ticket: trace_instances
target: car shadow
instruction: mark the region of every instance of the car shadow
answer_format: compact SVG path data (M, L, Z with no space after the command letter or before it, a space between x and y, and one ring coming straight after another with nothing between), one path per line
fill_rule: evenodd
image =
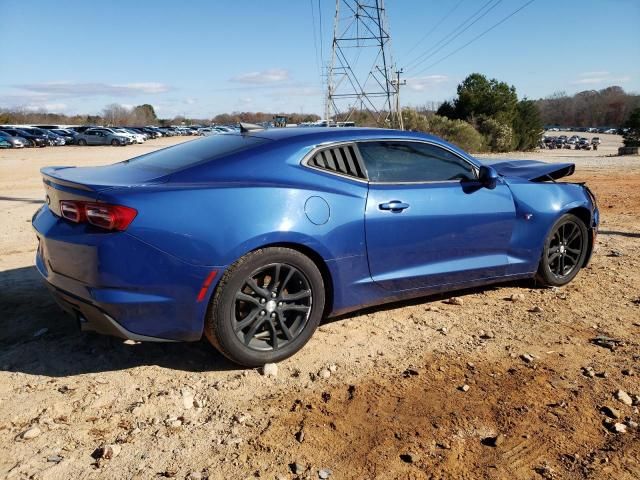
M599 229L598 234L603 235L613 235L626 237L633 238L640 238L640 233L636 232L611 231L605 230L600 230Z
M40 204L44 203L45 199L36 199L20 197L16 197L0 196L0 201L7 201L20 202L27 203Z
M0 271L0 371L6 371L57 377L122 370L138 366L155 365L167 368L192 372L240 370L240 367L230 362L205 341L182 343L141 343L133 345L124 344L122 339L79 331L75 319L63 312L53 300L34 266Z
M348 320L360 316L380 312L384 312L411 306L424 305L431 303L441 303L453 297L462 298L466 296L510 287L531 289L532 288L547 288L540 286L536 286L532 279L526 279L522 280L515 280L476 287L450 291L421 296L406 300L393 301L379 305L372 306L350 312L325 319L321 324L326 324L344 320ZM510 297L505 296L505 300Z
M75 320L60 309L51 296L34 266L0 271L0 371L17 372L58 377L123 370L139 366L153 365L190 372L223 371L241 370L242 368L230 362L205 341L180 343L161 343L145 342L132 345L125 344L122 339L80 331ZM370 313L392 310L408 306L439 302L452 296L459 297L510 286L531 288L533 282L524 280L474 288L398 301L359 310L324 320L323 324L346 320Z

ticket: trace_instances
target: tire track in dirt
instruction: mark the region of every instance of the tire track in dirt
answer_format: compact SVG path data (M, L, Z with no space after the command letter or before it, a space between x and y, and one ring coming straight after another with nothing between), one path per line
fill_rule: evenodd
M400 373L354 387L350 396L348 387L334 388L308 398L280 397L277 402L292 406L271 418L271 426L259 440L260 447L308 465L320 466L329 465L340 474L338 478L491 478L528 479L538 476L542 478L606 478L606 472L600 469L616 459L634 473L640 463L640 435L636 432L620 438L604 429L598 404L610 398L614 382L607 379L594 383L577 377L571 366L541 364L523 365L520 359L497 360L468 367L466 358L451 359L432 357L404 376ZM472 386L466 393L451 378L458 378ZM303 442L297 441L296 434L304 430ZM488 446L498 434L497 446ZM586 345L582 354L587 355L590 348ZM565 382L571 376L573 381Z

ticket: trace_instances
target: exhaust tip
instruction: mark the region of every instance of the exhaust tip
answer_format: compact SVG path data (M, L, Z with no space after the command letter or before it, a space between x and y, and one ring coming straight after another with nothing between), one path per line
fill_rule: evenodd
M79 329L82 331L86 330L86 329L88 325L88 321L84 315L78 312L77 315L77 321Z

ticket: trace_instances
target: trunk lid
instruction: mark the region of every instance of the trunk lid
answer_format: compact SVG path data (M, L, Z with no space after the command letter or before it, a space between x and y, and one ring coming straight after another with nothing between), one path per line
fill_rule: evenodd
M573 174L575 170L575 164L571 163L548 163L539 161L527 160L487 161L483 159L483 163L491 166L497 170L499 174L508 177L519 177L534 182L540 182L550 180L556 180Z
M120 187L137 186L152 183L166 182L167 178L166 173L144 168L134 168L126 163L122 162L117 164L95 167L46 167L41 169L46 196L46 202L53 213L60 216L60 208L59 204L61 200L97 201L100 193L111 188Z

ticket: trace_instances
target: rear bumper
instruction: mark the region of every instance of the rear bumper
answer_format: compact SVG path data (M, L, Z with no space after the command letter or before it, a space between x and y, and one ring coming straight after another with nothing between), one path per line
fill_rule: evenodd
M162 341L195 341L201 338L209 298L216 284L215 280L208 286L206 295L201 302L198 298L204 282L214 267L194 266L143 242L124 232L100 232L91 226L71 223L58 218L45 206L34 215L33 223L39 242L35 265L61 306L79 320L82 329L135 340Z
M108 314L98 307L59 289L47 282L46 284L51 292L53 297L58 305L77 320L81 330L95 332L101 334L139 341L168 342L172 342L177 340L142 335L132 332L121 325Z

